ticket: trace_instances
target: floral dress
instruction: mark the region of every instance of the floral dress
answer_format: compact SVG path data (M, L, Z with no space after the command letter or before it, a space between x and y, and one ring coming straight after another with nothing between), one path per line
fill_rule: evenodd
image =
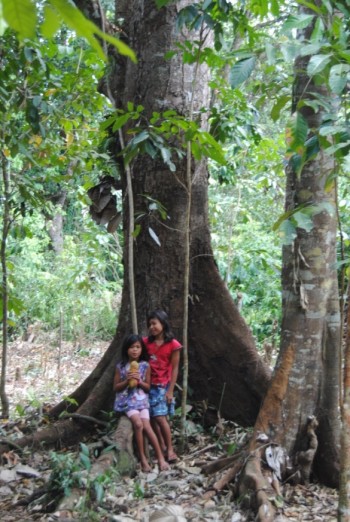
M138 387L130 388L128 387L121 392L117 392L114 403L114 411L121 412L125 412L131 410L136 410L149 409L149 400L148 395L145 391ZM116 366L120 373L121 380L125 380L130 367L129 363L126 364L120 363ZM147 370L149 366L148 362L144 361L139 361L139 369L140 379L145 381Z

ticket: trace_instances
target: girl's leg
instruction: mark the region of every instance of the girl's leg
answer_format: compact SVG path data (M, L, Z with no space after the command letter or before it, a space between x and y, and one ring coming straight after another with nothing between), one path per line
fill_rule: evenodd
M151 420L151 427L152 427L155 434L156 434L159 444L164 455L165 455L167 451L167 447L165 442L159 425L157 422L155 417L154 416Z
M129 417L132 423L134 431L137 446L141 463L141 467L144 472L148 472L152 470L147 459L144 451L143 428L143 423L138 412L135 412Z
M154 423L156 423L159 430L160 431L167 449L167 457L169 462L174 462L177 460L177 456L174 450L172 442L171 431L170 426L167 420L167 416L157 416L152 419Z
M155 451L156 457L158 461L160 471L168 470L169 466L165 460L164 455L159 444L157 437L153 430L149 420L142 418L143 428L144 432L147 436L151 444Z

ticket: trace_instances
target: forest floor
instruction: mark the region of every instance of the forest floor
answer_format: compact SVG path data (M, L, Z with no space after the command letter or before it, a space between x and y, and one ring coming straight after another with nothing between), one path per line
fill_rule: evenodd
M81 470L88 468L101 439L107 435L101 428L96 428L96 434L79 448L65 448L60 451L30 450L18 451L15 447L3 456L0 465L0 518L1 522L57 521L77 520L81 521L160 522L177 521L250 522L254 520L253 514L242 498L239 503L234 497L233 483L220 492L214 492L212 486L221 476L223 472L208 476L203 473L203 466L229 454L235 449L241 447L249 436L249 430L244 430L230 421L222 421L220 432L214 427L205 429L200 421L198 406L189 413L188 430L188 448L169 471L160 472L155 464L152 472L147 474L138 470L135 477L122 477L111 474L93 483L94 499L86 492L81 494L76 511L68 512L57 507L57 503L53 501L49 512L41 490L46 489L53 467L59 475L59 483L69 488L80 477L87 474ZM25 340L20 339L10 344L7 384L6 390L11 402L11 419L0 423L0 440L9 439L14 442L29 430L42 427L45 422L45 411L77 387L95 366L107 347L107 342L86 342L75 345L64 343L59 349L55 335L42 337L40 333ZM291 522L314 521L337 522L337 491L314 483L309 486L292 486L285 484L282 488L283 498L279 504L279 519ZM178 438L176 416L173 422L174 441ZM30 496L37 498L28 504Z

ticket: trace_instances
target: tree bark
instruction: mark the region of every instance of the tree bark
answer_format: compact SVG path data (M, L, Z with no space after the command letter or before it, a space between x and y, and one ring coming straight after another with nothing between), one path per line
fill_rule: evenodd
M334 487L339 485L339 437L340 429L339 406L339 362L341 330L336 262L336 196L335 187L326 187L326 182L335 167L333 158L321 149L313 158L309 159L298 173L291 162L287 169L286 211L295 211L309 208L313 226L310 231L298 226L293 244L283 247L282 287L283 291L283 313L280 351L274 376L259 415L255 429L263 431L273 442L283 446L295 465L299 466L298 457L309 447L310 439L308 426L311 418L316 418L318 422L317 437L318 448L312 470L324 484ZM323 104L316 111L303 102L322 98L330 104L332 100L324 83L317 82L306 73L310 56L297 58L295 64L294 109L303 116L308 126L308 139L317 136L324 112ZM299 35L300 39L308 41L314 26L313 23ZM310 14L315 14L310 10L305 10Z
M347 328L345 352L344 363L344 398L342 412L341 448L341 464L340 477L339 500L339 516L338 518L339 522L350 522L350 331L349 327L350 323L350 286L349 284L347 295Z
M206 161L192 163L192 195L190 233L191 241L190 254L189 337L190 382L195 398L208 400L218 407L224 381L226 385L221 415L247 425L254 422L269 380L269 372L256 352L252 336L246 324L239 314L218 272L211 250L207 200L208 178ZM155 161L146 155L136 159L132 165L135 213L142 216L140 233L135 240L135 255L134 264L138 314L140 331L146 332L146 316L153 308L162 307L169 313L175 334L181 340L183 313L183 293L187 195L186 188L186 160L176 161L176 172L172 173L162 161ZM206 130L207 122L199 109L209 106L210 94L208 87L209 71L205 64L200 65L199 82L194 84L195 65L183 65L181 56L177 55L168 61L164 61L164 53L175 48L176 42L184 40L184 36L176 32L174 24L178 10L189 2L182 2L180 6L169 6L158 11L151 0L133 0L125 30L139 61L137 65L126 62L124 91L117 93L117 106L125 107L130 100L143 106L147 119L156 111L161 112L174 108L178 114L188 116L189 102L194 95L193 107L195 118L201 118L202 127ZM168 220L162 221L157 213L149 209L145 194L160 202L166 209ZM123 318L130 315L128 300L124 297L120 314ZM150 228L156 232L160 242L160 247L149 234ZM124 217L124 230L127 231L126 211ZM124 265L126 268L128 252L126 248ZM194 40L197 35L186 35L186 38ZM127 289L127 281L124 282L123 297Z

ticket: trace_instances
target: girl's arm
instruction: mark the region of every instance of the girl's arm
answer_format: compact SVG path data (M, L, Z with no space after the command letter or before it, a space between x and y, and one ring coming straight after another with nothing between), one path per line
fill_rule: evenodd
M176 350L172 352L171 356L170 363L172 367L172 373L168 391L167 390L166 396L169 403L173 398L174 388L177 380L179 367L180 357L180 350Z
M119 392L123 391L128 385L128 379L122 381L121 379L120 370L117 368L115 372L113 388L114 391Z
M138 387L142 389L146 392L149 392L150 388L151 378L151 370L149 365L146 371L145 377L145 381L139 380L138 385Z

